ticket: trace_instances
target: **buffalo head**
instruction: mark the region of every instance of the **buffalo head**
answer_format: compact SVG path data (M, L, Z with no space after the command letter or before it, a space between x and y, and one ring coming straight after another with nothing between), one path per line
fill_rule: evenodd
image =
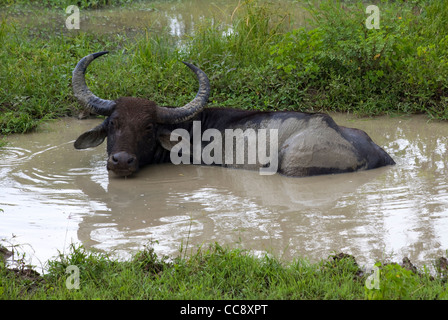
M76 149L82 149L99 146L107 136L107 150L108 154L107 169L120 176L127 176L131 175L144 165L155 162L160 152L161 140L161 133L159 129L159 124L176 124L190 120L202 111L208 100L210 89L209 81L205 73L194 65L184 62L197 76L199 83L199 89L195 98L181 108L172 108L159 106L153 101L139 98L123 97L114 101L101 99L93 94L86 85L85 78L85 73L88 66L93 60L108 52L98 52L87 56L81 59L73 71L72 84L74 94L78 101L92 112L107 117L100 125L84 133L76 140L74 145Z

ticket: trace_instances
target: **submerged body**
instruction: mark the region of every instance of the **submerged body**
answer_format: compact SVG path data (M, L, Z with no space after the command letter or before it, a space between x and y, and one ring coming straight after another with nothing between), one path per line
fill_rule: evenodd
M356 129L338 126L330 116L325 114L313 114L294 112L270 112L250 111L222 108L206 108L194 119L181 126L177 125L161 128L162 132L171 132L177 128L181 127L189 132L191 137L190 145L194 144L193 122L199 121L202 135L209 128L217 129L223 137L227 136L224 131L238 129L245 130L252 129L256 133L261 129L276 130L278 147L277 146L276 172L284 175L297 177L348 172L371 169L394 164L393 160L384 150L374 143L364 131ZM250 142L248 142L248 135L244 135L244 140L236 140L234 145L242 144L244 155L243 163L237 162L238 151L234 150L232 159L226 162L224 158L226 150L226 141L220 141L223 151L221 165L229 167L255 170L272 165L271 163L262 163L258 157L256 163L250 163L248 154L251 150ZM169 150L172 150L166 144L167 136L165 142L157 154L165 154L159 160L163 162L170 162ZM270 140L268 134L266 152L274 150L269 145ZM209 144L208 140L202 142L202 150ZM177 141L171 143L172 148ZM189 151L192 158L193 151ZM272 162L272 153L270 158Z
M104 52L84 57L74 70L73 83L75 94L80 101L94 112L108 116L102 124L80 136L75 143L75 147L79 149L97 146L107 137L108 169L121 176L130 176L144 165L166 162L173 162L173 148L179 153L188 153L188 158L194 158L195 148L202 153L213 140L214 147L211 155L217 159L213 164L246 169L257 169L268 167L281 174L298 177L347 172L370 169L394 164L393 160L386 152L373 142L367 134L360 130L338 126L329 115L321 114L313 114L290 111L276 112L247 111L228 108L204 108L208 99L210 88L207 76L197 67L187 64L197 75L200 87L197 95L193 101L180 108L160 107L155 102L138 98L120 98L114 101L100 99L92 94L85 84L84 74L88 64ZM223 140L216 140L220 135L225 137L228 132L236 130L258 134L264 130L270 132L271 136L264 141L266 150L270 151L268 163L257 156L252 162L250 151L254 141L248 140L250 135L236 136L233 144L228 144ZM200 126L201 135L208 130L213 130L214 139L194 138L195 124ZM189 141L183 141L183 148L176 148L180 138L177 132L188 132ZM237 161L237 148L245 145L243 161ZM229 153L229 148L234 148L232 155L233 159L225 159L224 156ZM270 139L275 132L276 140ZM218 149L222 154L217 157Z

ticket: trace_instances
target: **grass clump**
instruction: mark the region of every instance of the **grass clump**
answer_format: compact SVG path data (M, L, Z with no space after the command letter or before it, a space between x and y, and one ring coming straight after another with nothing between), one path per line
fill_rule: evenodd
M316 264L300 258L292 262L286 263L268 255L256 257L244 250L225 248L216 243L206 248L200 248L189 255L184 254L171 260L166 257L159 258L150 245L126 261L118 261L105 254L88 252L83 246L71 246L70 252L48 262L48 271L42 276L28 268L23 268L20 272L6 268L2 261L0 271L0 299L189 299L194 300L199 299L214 300L218 299L265 300L311 299L316 300L345 299L446 299L446 278L441 276L431 277L426 269L422 271L410 271L401 265L389 264L381 267L380 289L366 289L365 284L367 277L357 264L353 256L341 253L332 255ZM67 289L67 282L70 276L67 272L68 266L76 266L79 270L79 289Z
M42 121L70 114L70 110L74 108L74 102L70 97L70 86L72 66L71 57L77 54L77 49L84 41L91 49L99 41L90 36L82 36L68 39L63 36L53 37L49 40L41 37L30 40L31 32L25 28L21 28L13 23L4 20L0 24L0 42L1 46L0 53L0 84L0 133L4 134L28 132L34 128Z

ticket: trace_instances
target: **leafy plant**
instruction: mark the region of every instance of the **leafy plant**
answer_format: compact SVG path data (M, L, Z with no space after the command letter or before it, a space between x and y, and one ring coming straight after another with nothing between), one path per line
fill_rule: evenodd
M365 292L367 300L377 300L400 299L406 300L413 298L415 292L420 289L420 282L417 275L411 271L406 269L398 264L394 263L383 265L380 262L374 265L379 268L380 272L379 283L379 289L365 287Z

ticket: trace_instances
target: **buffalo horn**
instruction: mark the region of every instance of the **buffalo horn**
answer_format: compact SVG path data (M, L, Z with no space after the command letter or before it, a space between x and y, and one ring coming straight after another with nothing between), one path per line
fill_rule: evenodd
M82 104L92 112L100 115L109 116L115 108L115 102L110 100L105 100L98 97L93 94L89 89L86 84L85 79L85 73L88 66L92 61L98 57L108 53L109 52L105 51L91 54L86 56L79 61L73 72L72 81L72 85L75 96L81 104Z
M195 66L186 62L182 62L186 65L195 73L199 82L199 89L196 96L193 100L182 107L177 108L157 107L157 122L162 123L166 123L173 124L183 122L192 119L197 113L201 112L203 108L207 103L210 92L210 85L209 80L207 76L202 70Z

